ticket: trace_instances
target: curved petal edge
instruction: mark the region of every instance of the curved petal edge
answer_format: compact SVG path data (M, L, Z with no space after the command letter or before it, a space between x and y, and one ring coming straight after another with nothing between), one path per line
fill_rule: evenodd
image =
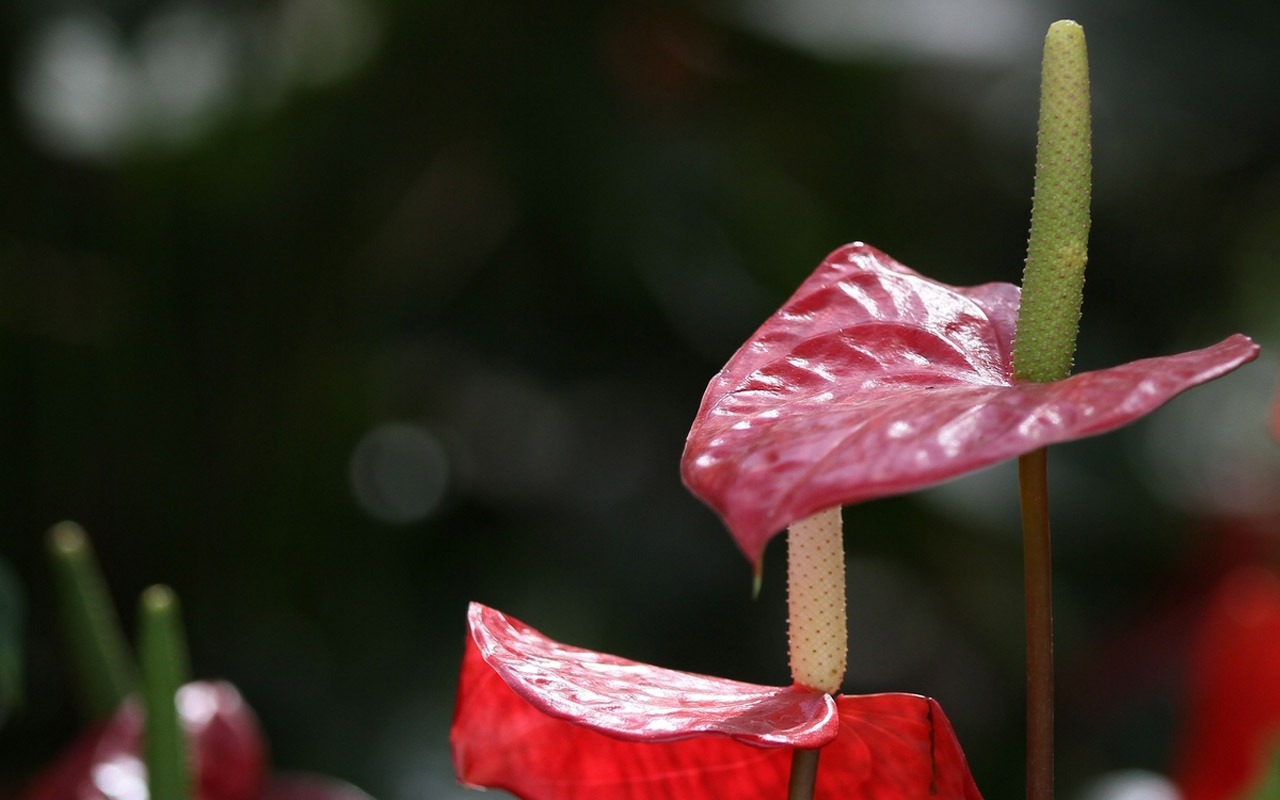
M473 603L451 737L456 774L465 785L506 790L525 800L585 800L603 797L637 800L677 797L687 800L775 800L786 795L793 747L822 747L815 800L856 796L881 800L977 800L981 799L954 733L936 701L918 695L896 694L832 697L791 688L772 688L663 669L556 643L518 621Z
M1258 356L1258 346L1241 334L1204 349L1086 372L1052 383L1014 383L1011 358L1020 290L1009 283L958 288L926 278L871 247L858 242L836 250L734 355L708 387L688 437L682 461L682 476L689 489L721 515L742 551L757 564L769 539L794 521L827 508L920 489L1046 446L1111 431L1152 411L1181 392L1229 372Z

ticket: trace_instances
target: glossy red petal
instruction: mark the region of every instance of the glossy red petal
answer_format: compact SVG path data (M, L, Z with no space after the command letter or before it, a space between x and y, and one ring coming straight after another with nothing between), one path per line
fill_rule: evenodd
M661 742L706 735L724 736L758 746L818 747L835 739L839 724L832 698L787 687L769 687L662 668L555 642L521 622L475 602L469 610L470 645L477 653L464 664L464 681L471 673L495 673L516 693L542 714L575 722L614 737L636 741ZM467 697L469 712L475 714L484 697Z
M194 682L181 687L177 699L180 716L191 743L197 800L257 800L263 785L266 764L264 744L254 715L233 686L220 682ZM141 759L143 716L136 702L126 701L107 724L88 731L58 759L31 782L23 796L24 800L116 800L122 797L145 797L145 768Z
M779 689L666 670L554 643L524 624L474 603L451 737L456 773L466 785L505 789L526 800L623 800L725 798L748 800L785 797L790 765L790 742L827 743L820 760L818 797L919 798L935 786L941 799L972 800L978 796L953 734L936 703L913 694L831 698L790 688Z
M979 800L981 796L969 770L964 754L946 716L935 700L917 695L895 693L887 694L837 697L842 728L837 740L823 750L819 760L818 797L855 797L865 800L899 800L903 798L952 798L956 800Z
M1262 775L1280 741L1280 575L1262 566L1245 566L1230 573L1213 596L1198 629L1190 666L1187 717L1172 774L1185 800L1231 800L1242 796Z
M957 288L928 279L869 246L857 243L836 250L778 311L739 350L709 386L686 443L681 472L688 487L722 516L742 550L756 563L769 539L792 522L825 508L922 488L1048 445L1110 431L1152 411L1182 391L1219 376L1256 357L1258 347L1240 334L1211 347L1178 355L1137 361L1048 384L1013 383L1010 358L1020 290L1008 283Z

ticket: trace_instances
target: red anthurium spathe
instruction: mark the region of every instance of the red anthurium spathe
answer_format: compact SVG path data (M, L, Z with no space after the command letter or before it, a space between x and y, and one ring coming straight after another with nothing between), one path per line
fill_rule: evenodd
M1280 743L1280 575L1270 568L1255 564L1239 567L1227 575L1215 592L1199 625L1191 654L1187 715L1172 774L1185 800L1232 800L1246 796L1263 775Z
M762 800L786 797L792 748L822 748L815 798L848 797L889 800L929 797L976 800L980 798L950 724L935 700L908 693L834 697L793 687L768 687L665 669L554 642L526 625L480 604L471 604L468 637L451 736L456 773L468 785L506 789L524 800L642 800L653 798Z
M1145 415L1184 390L1220 376L1257 357L1258 347L1240 334L1205 349L1078 374L1054 383L1014 383L1011 356L1020 295L1018 287L1000 282L961 289L926 278L870 246L856 242L834 251L773 316L740 348L708 388L687 441L681 469L687 486L722 516L744 553L757 564L768 539L791 523L826 508L919 489L1051 444L1107 432Z
M238 691L230 683L201 681L183 685L177 696L177 707L191 750L193 800L369 800L368 796L349 784L325 777L302 775L271 776L267 772L266 746L255 716ZM29 784L21 800L148 800L145 766L141 756L144 720L140 706L131 698L105 723L88 730Z

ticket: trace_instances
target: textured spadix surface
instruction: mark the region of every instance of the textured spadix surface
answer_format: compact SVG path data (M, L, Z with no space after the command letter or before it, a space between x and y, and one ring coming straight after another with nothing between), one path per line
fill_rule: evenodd
M927 797L979 798L953 731L936 701L918 695L892 694L835 697L790 687L768 687L660 668L554 642L524 624L485 606L473 604L451 738L457 775L466 784L509 790L525 800L680 798L732 798L744 800L785 798L792 747L823 747L816 798L856 796L884 800Z
M1240 334L1202 350L1137 361L1048 383L1013 383L1011 357L1019 299L1018 287L1000 282L961 289L926 278L866 244L854 243L834 251L771 318L744 344L709 385L687 441L681 468L687 486L722 516L744 553L757 563L769 539L792 522L825 508L915 490L1045 446L1110 431L1145 415L1184 390L1220 376L1257 357L1258 347Z

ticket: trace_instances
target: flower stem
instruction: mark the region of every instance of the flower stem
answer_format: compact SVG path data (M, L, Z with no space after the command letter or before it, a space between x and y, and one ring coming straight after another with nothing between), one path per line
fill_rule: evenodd
M788 800L813 800L815 789L819 756L821 751L817 749L795 749L793 751L788 793Z
M1091 131L1087 51L1082 27L1065 19L1051 25L1045 37L1033 207L1013 356L1013 373L1016 381L1047 382L1065 379L1070 373L1079 323L1090 220L1091 176ZM1053 666L1051 553L1045 449L1040 449L1018 459L1023 528L1027 655L1027 800L1050 800L1053 796L1053 705L1054 701Z
M86 712L92 719L109 717L136 685L136 668L117 615L88 538L82 528L73 522L61 522L48 532L48 549L59 606L59 614L68 643Z
M1053 797L1054 763L1054 690L1051 544L1047 489L1047 450L1043 448L1019 457L1019 475L1023 530L1026 633L1027 707L1027 800L1048 800Z
M150 800L189 800L191 796L187 740L177 708L177 694L188 674L185 639L183 635L177 598L168 586L156 585L144 590L140 603L139 653L143 672L143 703L146 714L145 753Z

